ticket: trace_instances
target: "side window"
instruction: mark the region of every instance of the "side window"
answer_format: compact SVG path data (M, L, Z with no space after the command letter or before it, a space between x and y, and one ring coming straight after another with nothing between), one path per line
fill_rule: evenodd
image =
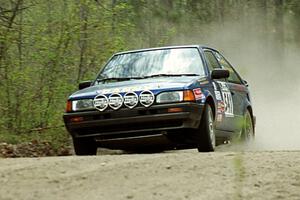
M226 69L230 72L229 76L227 80L230 82L237 83L237 84L241 84L241 81L239 77L232 67L226 60L222 55L216 52L216 57L219 63L222 67L222 68Z
M204 53L208 66L210 73L213 69L220 68L220 66L216 58L211 51L204 51Z

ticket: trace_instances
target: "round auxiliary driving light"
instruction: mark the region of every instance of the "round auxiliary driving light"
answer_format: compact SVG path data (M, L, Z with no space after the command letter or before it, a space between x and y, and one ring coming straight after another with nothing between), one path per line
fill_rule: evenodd
M104 111L108 106L108 98L104 95L100 94L102 95L97 95L94 99L93 101L94 107L100 111Z
M116 110L120 108L122 106L123 102L123 98L120 94L114 93L116 94L111 94L108 99L108 103L110 107L114 110Z
M147 107L151 106L154 102L155 98L153 93L150 91L146 90L146 91L141 92L139 96L139 100L142 105L146 107Z
M139 99L137 94L133 92L129 92L125 94L124 97L124 105L129 108L131 109L135 107L138 103L138 99Z

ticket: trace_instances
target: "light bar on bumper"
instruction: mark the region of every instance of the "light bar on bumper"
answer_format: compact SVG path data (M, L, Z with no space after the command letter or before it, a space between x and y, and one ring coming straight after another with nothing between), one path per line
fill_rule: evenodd
M68 100L67 105L66 112L79 111L98 109L101 112L105 110L108 106L115 110L119 109L123 104L131 109L139 103L145 107L149 107L155 102L158 104L170 103L183 102L193 102L196 100L194 92L192 90L172 91L168 91L159 93L155 98L154 94L150 90L146 90L141 92L139 96L133 92L124 94L124 97L118 93L112 94L107 99L106 95L101 94L92 99ZM118 98L118 105L115 106L115 102L113 98Z

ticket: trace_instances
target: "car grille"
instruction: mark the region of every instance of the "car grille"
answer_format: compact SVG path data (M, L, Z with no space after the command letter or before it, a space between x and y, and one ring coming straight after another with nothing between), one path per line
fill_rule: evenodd
M116 112L100 113L95 115L89 116L84 116L84 120L86 121L101 120L108 119L125 118L130 117L143 116L157 114L167 113L167 109L162 109L158 110L154 109L150 109L148 110L127 110L123 112Z

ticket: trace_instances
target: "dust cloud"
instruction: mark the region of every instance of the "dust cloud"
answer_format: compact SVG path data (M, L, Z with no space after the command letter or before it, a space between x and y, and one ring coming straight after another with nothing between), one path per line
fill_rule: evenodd
M260 27L242 27L240 22L227 22L222 26L210 24L201 30L208 30L196 33L192 31L193 35L187 35L177 38L172 44L187 44L197 43L206 44L220 50L223 55L228 59L241 75L244 79L248 81L252 98L254 113L256 117L256 138L254 143L246 149L257 151L262 150L300 150L300 81L299 77L300 71L300 57L299 50L295 44L286 42L282 45L274 39L273 32L261 31Z
M300 90L298 76L300 72L298 67L300 63L300 59L296 52L300 52L290 46L281 47L285 49L282 56L277 55L276 49L268 47L264 48L265 42L260 40L254 36L250 36L244 38L231 30L232 35L227 35L227 39L228 43L221 43L223 49L223 53L234 63L234 65L241 74L243 78L249 82L252 97L254 112L256 116L256 139L252 148L255 150L293 150L300 149L300 108L299 104L300 100ZM239 47L231 46L235 40L240 38Z

